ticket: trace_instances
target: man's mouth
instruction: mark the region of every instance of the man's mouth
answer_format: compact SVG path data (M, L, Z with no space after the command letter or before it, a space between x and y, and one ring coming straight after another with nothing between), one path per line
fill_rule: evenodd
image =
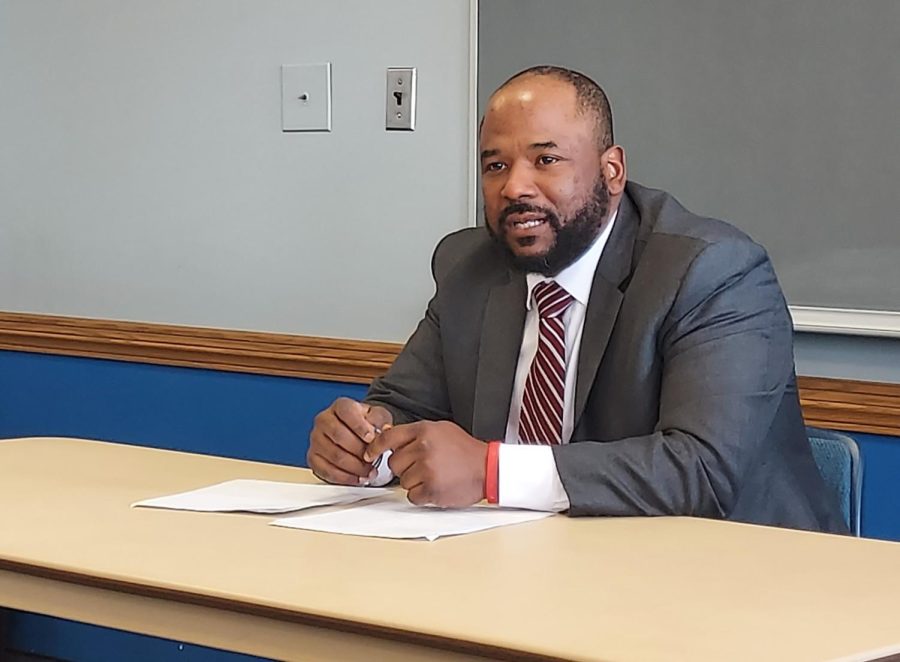
M507 217L506 221L513 229L520 230L527 230L535 228L547 222L546 216L532 213L523 213L521 214L512 214Z

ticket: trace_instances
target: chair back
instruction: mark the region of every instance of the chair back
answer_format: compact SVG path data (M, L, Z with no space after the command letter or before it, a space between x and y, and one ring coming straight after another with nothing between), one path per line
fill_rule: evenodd
M824 481L838 496L844 518L851 532L860 537L860 513L862 486L862 461L856 441L846 434L812 427L806 428L813 455Z

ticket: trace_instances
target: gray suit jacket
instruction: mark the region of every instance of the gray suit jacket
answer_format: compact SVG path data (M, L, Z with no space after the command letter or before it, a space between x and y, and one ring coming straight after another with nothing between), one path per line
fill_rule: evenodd
M834 532L846 531L835 496L826 489L810 453L798 400L792 353L792 323L766 251L730 225L691 214L667 193L628 183L615 224L596 271L586 315L575 390L575 427L570 444L553 448L559 474L570 501L569 515L690 515ZM510 267L482 227L453 233L441 241L432 259L436 290L424 318L387 374L373 383L366 400L387 407L398 423L420 420L452 420L479 439L503 439L525 319L526 277Z

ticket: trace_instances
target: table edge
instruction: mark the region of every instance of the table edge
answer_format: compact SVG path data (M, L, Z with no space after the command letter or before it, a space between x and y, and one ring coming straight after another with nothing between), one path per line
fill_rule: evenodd
M565 658L462 639L344 619L307 612L204 594L186 590L145 584L45 566L0 557L0 569L53 581L165 600L298 624L375 637L453 652L479 656L499 660L525 660L531 662L562 662Z

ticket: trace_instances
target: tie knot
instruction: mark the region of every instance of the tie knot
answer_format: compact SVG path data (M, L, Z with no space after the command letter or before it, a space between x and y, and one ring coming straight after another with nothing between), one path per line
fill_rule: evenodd
M573 301L573 298L566 290L553 280L541 282L535 286L533 291L535 301L538 307L539 314L541 318L555 318L561 316Z

